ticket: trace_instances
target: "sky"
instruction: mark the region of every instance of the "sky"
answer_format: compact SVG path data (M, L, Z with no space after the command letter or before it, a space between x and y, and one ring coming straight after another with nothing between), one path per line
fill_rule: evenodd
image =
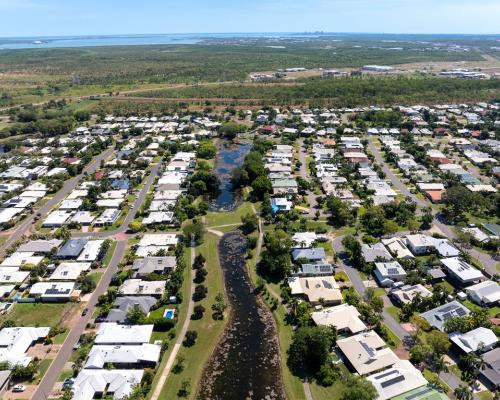
M46 36L116 34L183 33L281 32L312 32L317 31L338 32L401 33L443 33L500 34L500 0L281 0L0 0L0 37Z

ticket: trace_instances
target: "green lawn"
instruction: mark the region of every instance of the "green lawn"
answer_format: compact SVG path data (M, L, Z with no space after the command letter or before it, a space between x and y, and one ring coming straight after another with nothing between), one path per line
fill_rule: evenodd
M70 331L68 330L70 329L66 329L66 331L60 334L55 336L53 339L54 344L63 344Z
M103 261L103 266L108 266L110 262L116 248L117 242L113 240Z
M177 393L183 380L188 380L191 384L191 394L188 398L194 399L196 395L196 389L200 381L203 369L218 341L227 321L214 321L211 316L211 306L215 301L215 296L219 293L224 293L224 286L222 272L219 264L217 247L218 237L212 234L207 234L203 244L197 247L196 252L204 255L207 260L206 268L208 273L205 283L208 289L208 297L196 304L202 304L206 310L204 317L200 320L191 320L189 330L196 330L198 333L198 339L195 345L189 348L182 347L179 353L185 355L184 370L179 374L175 374L171 373L167 379L160 395L160 399L164 400L177 398Z
M63 370L59 376L57 381L59 382L63 382L64 380L73 376L73 370L69 369L70 370L66 369L67 370Z
M310 387L312 396L314 400L336 400L340 399L344 385L343 379L338 379L332 386L326 387L320 385L315 382L310 383ZM338 364L344 377L350 374L344 364Z
M400 343L401 345L401 340L387 325L383 324L387 330L389 338L394 342L394 345L389 346L392 348L396 348Z
M99 282L103 274L102 272L93 272L95 273L90 273L89 276L94 282L97 285Z
M474 303L467 299L467 300L462 301L462 304L468 308L473 311L476 310L480 310L484 307L482 307ZM488 313L491 317L495 317L498 314L500 314L500 306L497 306L493 307L488 307Z
M61 324L78 306L76 303L55 304L41 303L16 303L12 312L2 317L2 320L13 320L16 326L46 326L53 327Z
M493 394L489 391L487 390L485 391L484 391L477 393L478 398L481 400L493 400L494 398Z
M397 322L401 322L400 319L400 310L398 307L394 306L390 306L386 308L386 310Z
M41 380L49 367L53 360L51 359L45 359L41 361L40 362L38 368L37 374L35 376L33 380L33 383L38 384Z
M253 212L251 207L251 203L247 202L243 202L237 209L232 212L208 212L205 218L205 226L208 227L223 225L232 224L241 224L241 218L242 216ZM258 211L258 208L256 203L256 207Z

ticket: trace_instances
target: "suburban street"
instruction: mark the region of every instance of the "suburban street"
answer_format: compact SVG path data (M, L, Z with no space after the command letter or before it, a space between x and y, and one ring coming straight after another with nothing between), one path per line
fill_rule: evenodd
M361 296L365 297L366 289L359 273L356 269L347 265L344 261L345 259L344 248L342 244L342 240L344 236L334 238L331 242L335 252L338 254L339 259L338 263L346 273L351 281L352 285ZM393 316L384 309L382 315L384 324L388 326L404 344L410 337L409 333L403 329L401 325L395 320ZM452 390L464 384L457 376L449 372L441 372L440 377ZM388 304L390 301L384 293L384 304ZM475 394L473 398L478 398Z
M298 140L299 145L299 149L298 154L299 160L301 164L299 173L301 178L307 181L310 181L308 177L307 168L308 170L307 159L307 151L304 145L304 139L302 138ZM317 205L316 196L314 192L309 189L307 193L307 198L309 205L309 211L308 216L312 217L315 216L315 212L317 211ZM323 212L320 213L323 214Z
M432 205L427 201L421 199L410 191L392 171L383 158L378 148L374 145L373 141L369 139L368 142L368 146L376 161L382 168L382 169L391 182L401 193L410 198L420 207L426 207ZM466 250L470 255L480 261L480 262L484 267L488 274L492 276L498 273L497 268L498 261L488 254L472 248ZM451 239L457 239L457 235L452 228L439 220L439 214L434 210L433 212L434 216L434 220L433 224L446 236Z
M101 161L106 159L114 152L114 146L93 158L91 162L85 167L82 173L66 181L61 189L48 201L43 205L40 209L36 210L17 226L13 228L13 232L8 238L0 247L0 256L4 256L7 249L18 240L22 238L25 233L29 230L34 223L37 215L39 215L42 220L52 209L56 205L60 202L77 187L81 180L85 175L94 173L100 166Z
M105 238L112 237L118 234L122 234L126 232L130 223L130 222L134 220L139 210L156 179L159 173L161 167L161 163L156 163L153 167L150 172L144 185L137 196L137 197L120 227L115 230L104 231L94 232L79 232L72 235L74 237L92 237Z
M88 311L86 315L81 317L73 328L72 328L56 356L37 388L32 398L34 400L43 400L47 399L62 370L72 354L73 348L86 328L88 322L92 319L99 297L106 292L114 275L118 270L118 265L122 259L126 251L127 241L118 241L113 255L110 262L100 280L90 299L86 305Z

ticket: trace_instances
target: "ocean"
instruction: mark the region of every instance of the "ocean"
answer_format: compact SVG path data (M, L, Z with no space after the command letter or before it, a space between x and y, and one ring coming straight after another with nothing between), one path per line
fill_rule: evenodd
M0 49L21 49L44 48L66 48L79 47L131 45L184 44L195 44L204 40L215 39L248 38L258 38L262 37L273 38L298 37L302 36L313 37L314 35L291 33L209 33L202 34L198 33L196 34L172 34L110 35L76 36L36 37L0 38Z

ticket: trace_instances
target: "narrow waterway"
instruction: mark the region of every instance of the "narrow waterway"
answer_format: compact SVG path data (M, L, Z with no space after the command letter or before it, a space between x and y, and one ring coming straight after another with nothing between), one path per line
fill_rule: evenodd
M225 280L225 285L230 304L231 311L227 327L211 358L204 371L198 395L198 400L286 400L282 385L279 351L274 320L270 311L254 293L246 267L245 253L247 244L246 239L239 231L226 233L221 239L218 247L220 260Z
M210 200L210 211L230 211L236 208L241 201L241 194L232 190L234 189L231 181L233 169L242 165L245 157L252 147L251 143L242 142L240 143L232 143L225 141L221 141L218 145L217 157L215 163L214 174L220 179L220 189L216 197Z

